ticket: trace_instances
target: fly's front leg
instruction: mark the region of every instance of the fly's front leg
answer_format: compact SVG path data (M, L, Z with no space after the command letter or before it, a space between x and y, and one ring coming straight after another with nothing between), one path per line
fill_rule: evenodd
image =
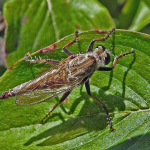
M109 37L115 30L115 28L113 28L105 37L97 39L92 40L88 48L87 52L92 52L95 41L105 41L108 37L109 39ZM100 31L102 32L99 31L98 33L102 34L108 32L106 31Z
M117 63L118 59L119 59L129 54L133 53L134 55L134 49L131 49L131 52L128 52L120 55L115 58L113 63L112 67L99 67L98 70L101 71L109 71L113 70Z
M109 115L109 113L105 105L106 104L104 104L99 100L93 96L91 95L90 88L89 80L88 79L85 83L86 90L89 96L103 107L107 115L108 121L110 126L110 130L113 131L114 129L112 124L111 119Z
M25 61L33 63L45 63L54 65L58 65L59 63L60 62L56 60L46 59L41 59L41 58L40 56L38 60L38 58L34 59L33 60L31 56L31 59L28 59L28 58L30 55L29 51L24 57Z
M70 46L71 45L77 41L78 32L75 32L75 38L70 42L63 47L63 51L65 52L67 56L69 56L73 55L66 47Z
M40 121L44 123L44 119L46 119L55 108L62 102L66 99L71 92L71 91L72 90L68 91L65 93L64 94L61 98L49 111L45 116L44 118L40 120Z

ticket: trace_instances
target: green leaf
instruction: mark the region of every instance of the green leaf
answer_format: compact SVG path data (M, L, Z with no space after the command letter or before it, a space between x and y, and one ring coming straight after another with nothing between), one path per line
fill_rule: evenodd
M141 1L138 8L135 16L133 20L132 19L132 23L128 29L130 30L139 31L144 27L150 22L150 7L145 3Z
M133 31L139 31L147 25L150 21L150 9L149 2L146 0L137 0L136 2L133 0L129 0L127 1L126 1L125 5L124 5L120 15L119 14L118 27L121 28L126 28Z
M103 72L96 71L91 78L91 93L105 103L113 119L113 124L115 128L115 132L109 132L106 115L102 107L92 100L87 94L84 85L73 90L69 96L67 102L63 103L55 109L53 113L49 116L43 126L39 120L43 118L49 110L61 97L54 98L40 104L29 106L19 106L14 103L14 98L10 98L4 101L0 100L0 136L0 149L90 149L142 149L149 149L149 117L150 93L149 95L150 85L149 73L150 55L150 36L145 34L121 30L116 30L115 34L104 42L96 42L94 47L101 44L108 48L115 45L115 49L112 52L112 58L126 52L128 52L134 47L136 55L129 55L119 60L114 70L110 72ZM62 51L62 47L74 38L74 32L77 30L81 31L95 29L102 29L104 30L113 28L114 24L106 8L97 1L83 0L64 0L60 1L40 0L9 0L4 7L4 13L7 24L6 41L6 49L9 53L7 57L7 65L9 68L0 79L0 93L9 90L16 86L34 78L51 66L44 64L33 64L26 62L22 59L27 52L30 52L32 57L37 57L54 59L59 60L65 59L66 55ZM94 31L88 31L79 33L78 42L67 48L74 54L85 53L91 40L105 36L101 35ZM51 51L46 54L42 54L37 50L51 44ZM137 27L142 27L139 21ZM62 38L67 35L69 36Z
M24 56L28 52L33 53L39 49L47 46L62 38L67 35L74 33L78 30L85 31L83 30L100 29L104 30L113 28L115 26L112 19L109 14L106 8L102 5L96 0L91 1L89 0L57 0L11 0L4 4L4 13L5 19L7 23L6 48L7 52L10 52L7 56L7 66L9 67Z
M150 68L150 49L150 36L145 34L122 30L116 30L115 34L114 34L104 42L96 42L94 46L103 45L107 48L111 48L112 44L116 47L112 53L115 56L130 51L133 47L135 51L135 55L129 55L120 59L112 72L96 71L91 78L91 93L105 103L109 111L113 117L113 124L115 128L115 132L109 132L106 115L102 107L92 100L87 94L84 85L73 90L69 96L67 101L56 108L53 113L49 116L44 125L42 125L39 121L60 98L55 98L39 104L30 106L19 106L14 103L13 98L10 98L4 101L0 101L0 118L1 122L0 127L0 148L13 149L84 149L135 149L148 149L150 145L148 141L150 129L149 130L150 114L149 108L150 104L150 80L149 76ZM10 89L37 76L39 74L49 66L44 64L31 64L21 59L5 72L0 81L0 93ZM80 32L78 38L78 42L67 48L74 54L81 53L85 53L91 40L97 38L103 37L106 35L94 31ZM57 48L46 54L42 54L38 51L32 54L32 57L39 56L43 58L52 58L58 60L66 59L66 55L62 52L62 47L74 38L74 34L66 37L55 43Z
M120 14L119 15L119 21L118 19L119 23L118 28L122 28L126 29L125 28L127 29L131 24L136 14L138 8L140 4L140 0L137 0L136 2L133 0L129 0L124 3L126 4L124 4Z
M148 0L142 0L147 4L150 8L150 1Z

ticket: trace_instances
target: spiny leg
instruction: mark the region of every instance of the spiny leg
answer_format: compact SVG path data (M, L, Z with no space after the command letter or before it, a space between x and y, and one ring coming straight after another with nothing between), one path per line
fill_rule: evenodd
M131 52L128 52L120 55L115 58L113 63L112 67L99 67L98 70L101 71L109 71L113 70L117 63L118 59L119 59L129 54L133 53L134 55L134 49L131 49Z
M29 51L24 57L25 61L32 63L45 63L54 65L58 65L59 63L60 62L56 60L46 59L41 59L40 56L38 60L38 58L36 59L32 59L32 56L31 59L28 59L28 58L30 55Z
M67 56L69 56L73 55L66 47L70 46L71 45L77 41L78 32L75 32L75 38L70 42L63 47L63 51L65 52Z
M107 115L108 121L110 126L110 130L113 131L114 129L112 124L111 119L109 115L109 113L105 105L99 100L93 96L91 95L90 88L89 80L88 79L85 83L86 90L89 96L93 99L103 107Z
M93 39L90 44L88 48L87 52L92 52L95 41L105 41L115 30L115 28L113 28L105 37L97 39Z
M68 91L65 93L64 94L61 98L49 111L45 116L44 118L40 120L40 121L44 123L44 119L48 117L53 110L62 102L66 99L71 92L71 91L72 90Z

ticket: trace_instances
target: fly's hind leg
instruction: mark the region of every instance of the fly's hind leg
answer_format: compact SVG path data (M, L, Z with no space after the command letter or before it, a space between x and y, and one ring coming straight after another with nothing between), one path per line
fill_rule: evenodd
M30 55L29 51L24 57L25 61L32 63L45 63L54 65L58 65L59 63L59 61L50 59L42 59L41 57L34 59L33 60L31 56L31 59L28 58Z
M113 28L105 37L97 39L93 39L90 44L88 48L87 52L92 52L95 41L105 41L108 37L109 39L109 37L115 30L115 28ZM100 34L103 34L109 32L107 31L96 31Z
M45 116L44 118L40 120L43 124L44 123L44 119L46 119L55 108L62 102L66 99L71 92L71 91L72 90L68 91L65 93L64 94L61 98L49 111Z
M90 91L90 86L89 81L88 79L85 83L86 90L89 96L103 107L107 115L108 120L110 127L110 131L113 131L114 129L112 124L111 119L109 115L109 113L105 105L106 104L104 104L99 100L93 96L92 95Z
M70 42L63 47L63 51L65 52L67 56L69 56L73 55L66 47L70 46L71 45L77 41L78 32L79 31L75 32L75 38Z

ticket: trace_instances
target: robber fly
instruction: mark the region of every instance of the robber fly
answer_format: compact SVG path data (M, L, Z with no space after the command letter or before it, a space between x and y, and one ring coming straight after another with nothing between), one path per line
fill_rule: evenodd
M10 97L15 96L15 100L17 104L22 105L32 105L43 102L57 96L62 93L63 93L63 95L59 101L53 106L41 121L43 122L46 117L62 102L66 99L73 89L80 85L84 83L87 91L88 95L103 107L107 115L108 121L110 126L110 130L114 129L112 125L111 119L109 115L109 113L105 105L98 99L92 95L90 89L89 78L91 77L95 70L102 71L111 71L115 67L118 60L120 58L124 56L135 52L132 49L130 52L120 55L114 59L114 61L112 67L105 67L105 65L109 64L110 60L110 49L105 49L105 47L100 45L96 47L94 51L93 50L94 43L97 41L104 41L115 31L115 27L103 38L101 38L92 40L87 50L87 53L83 54L80 54L74 55L66 48L77 41L77 33L75 34L75 38L69 43L63 47L63 51L65 52L68 57L66 59L59 62L59 61L47 59L28 59L29 54L25 55L25 61L33 63L37 62L38 63L44 62L56 65L54 67L49 69L45 72L38 76L34 79L17 86L10 90L5 92L0 95L0 99L6 99ZM100 35L102 33L106 33L109 31L99 31Z

